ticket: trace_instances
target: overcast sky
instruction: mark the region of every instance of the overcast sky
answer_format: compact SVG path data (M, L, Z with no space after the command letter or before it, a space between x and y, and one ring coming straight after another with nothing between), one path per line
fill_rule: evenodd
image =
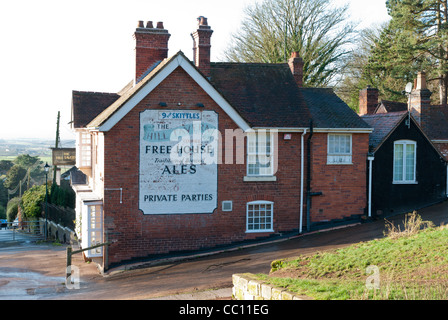
M128 0L124 1L106 0L16 0L2 2L0 14L0 82L1 95L0 104L0 138L55 138L57 112L61 111L61 139L75 139L70 129L71 90L107 92L117 92L133 78L134 41L132 36L139 20L163 21L171 36L169 43L169 56L181 50L192 60L192 40L190 34L197 26L196 18L201 15L207 17L209 24L214 31L212 38L212 61L219 61L223 50L228 46L231 33L237 30L243 15L243 8L257 0L228 0L224 1L206 0ZM388 19L384 0L335 0L337 4L350 3L350 12L352 19L361 23L360 28L380 23Z

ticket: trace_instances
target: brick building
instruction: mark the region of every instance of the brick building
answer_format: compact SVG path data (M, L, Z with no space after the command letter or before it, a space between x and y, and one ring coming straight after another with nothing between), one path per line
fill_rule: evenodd
M86 255L95 260L105 269L135 260L176 253L203 250L263 238L303 232L326 225L356 220L366 213L366 168L371 128L329 89L302 87L303 62L295 52L287 63L279 64L210 62L211 38L213 32L204 17L200 17L197 30L192 33L194 57L193 63L180 51L168 57L169 32L159 22L155 29L152 22L140 23L134 35L136 41L135 78L119 93L106 93L73 91L72 104L73 128L77 135L77 166L87 178L85 183L72 185L77 195L78 232L84 248L102 242L111 242L110 246L87 251Z

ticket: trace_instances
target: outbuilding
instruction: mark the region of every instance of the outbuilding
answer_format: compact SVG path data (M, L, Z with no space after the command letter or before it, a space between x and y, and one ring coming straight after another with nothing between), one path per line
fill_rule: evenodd
M419 72L412 89L408 93L408 103L402 103L387 101L378 101L378 89L370 87L360 91L360 115L374 130L370 137L369 171L368 180L368 194L369 200L368 217L379 217L409 212L446 200L447 196L447 185L448 107L431 105L431 92L427 89L425 73Z

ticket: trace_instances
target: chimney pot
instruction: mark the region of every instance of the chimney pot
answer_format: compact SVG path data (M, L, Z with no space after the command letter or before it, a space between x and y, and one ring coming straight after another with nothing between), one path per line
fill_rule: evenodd
M155 28L153 26L153 22L152 21L148 21L146 25L146 28Z
M207 18L202 16L200 16L199 18L198 16L199 25L208 26Z
M164 29L163 22L157 22L157 28L160 29Z
M142 21L138 21L138 28L144 28L144 22Z
M426 73L424 72L418 72L417 78L416 89L417 90L423 90L427 89L426 80Z

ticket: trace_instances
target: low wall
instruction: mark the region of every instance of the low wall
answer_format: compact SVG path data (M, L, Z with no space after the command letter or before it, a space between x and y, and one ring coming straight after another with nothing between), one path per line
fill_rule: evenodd
M283 288L274 287L262 281L257 279L257 277L249 273L243 274L235 274L232 276L233 286L232 292L234 300L312 300L312 298L292 293Z
M76 238L75 236L75 232L69 229L70 228L62 227L62 226L51 221L47 221L48 236L50 239L54 239L59 240L60 243L69 243L73 242ZM41 234L45 234L45 221L44 217L39 219L40 223L39 223L41 230Z

